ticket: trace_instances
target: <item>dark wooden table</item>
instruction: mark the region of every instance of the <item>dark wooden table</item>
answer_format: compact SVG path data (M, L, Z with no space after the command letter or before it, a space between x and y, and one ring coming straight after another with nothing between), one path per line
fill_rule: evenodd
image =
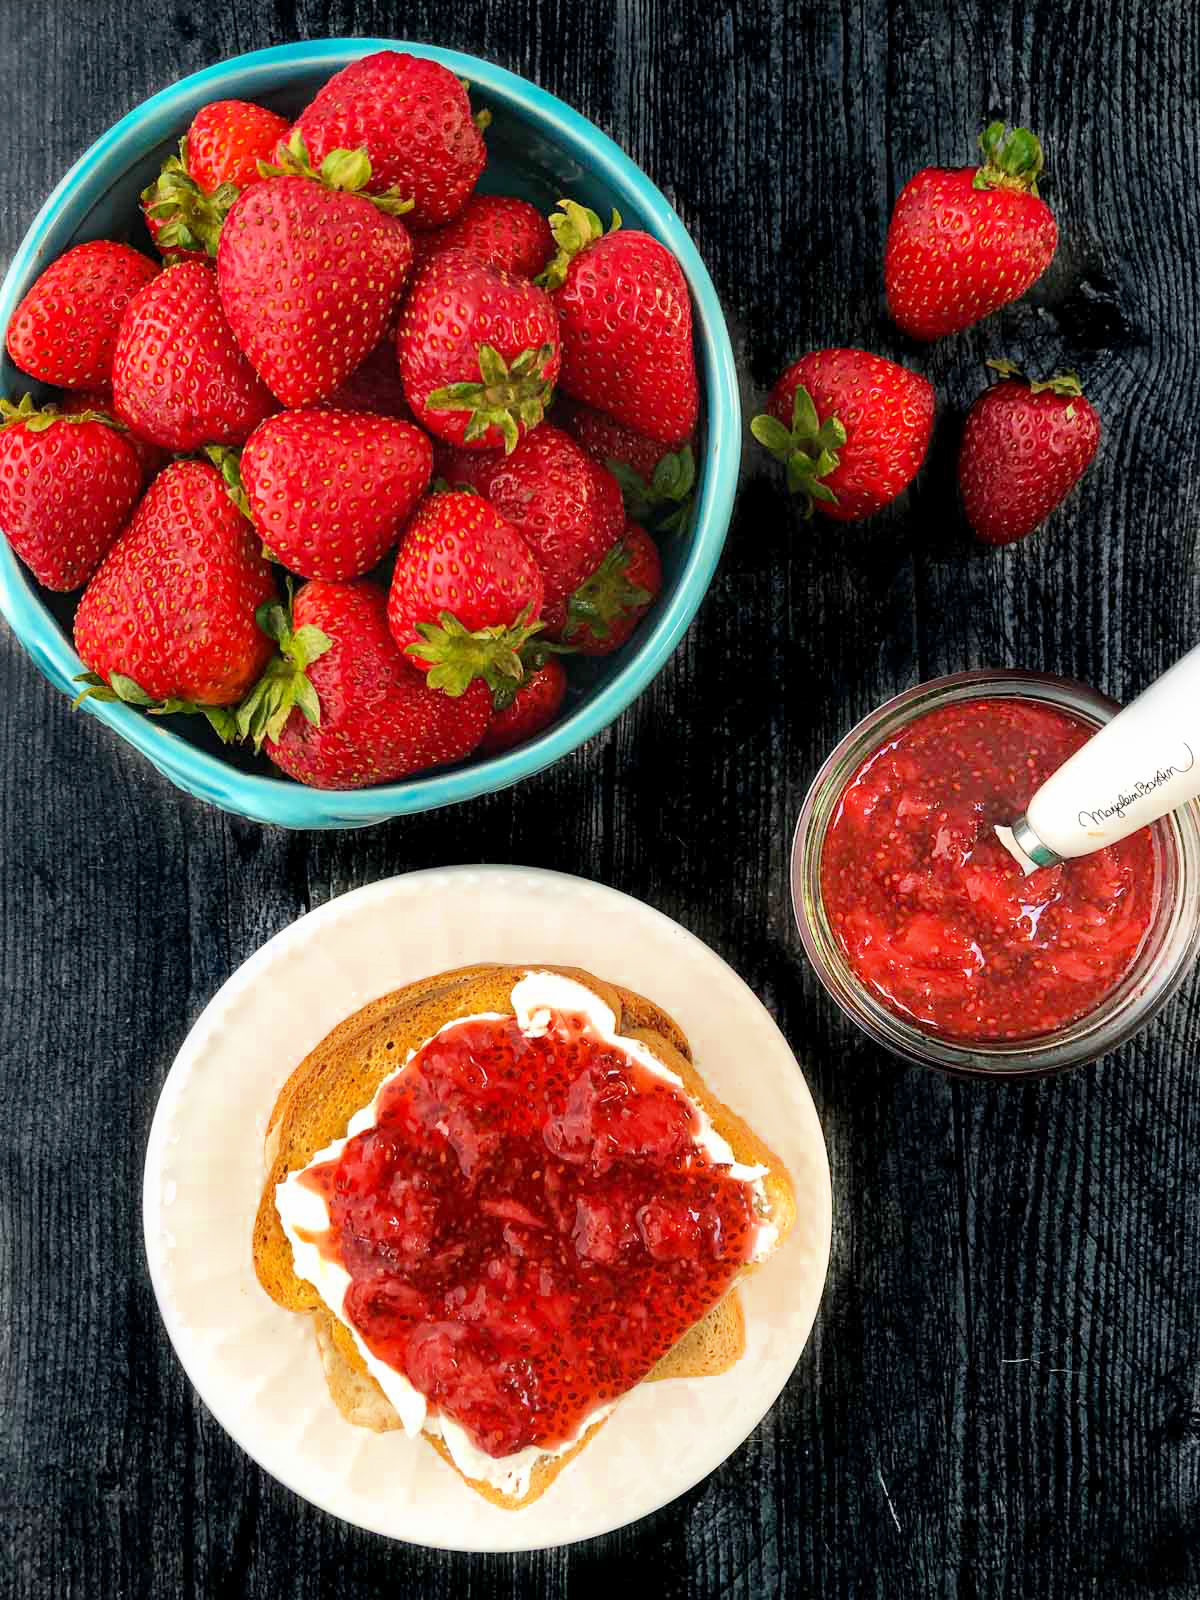
M988 664L1053 669L1126 698L1197 640L1200 390L1194 370L1200 238L1200 13L1192 0L652 4L649 0L480 0L256 6L3 0L0 6L0 253L10 254L50 186L86 144L147 94L219 57L299 36L370 33L458 45L526 73L606 128L672 197L713 272L735 338L749 407L788 357L824 343L859 343L919 366L936 384L942 412L931 462L901 505L858 531L799 524L764 461L750 457L721 572L686 643L644 698L604 736L518 791L358 834L294 836L229 819L185 798L44 683L9 634L0 629L0 1084L0 1589L7 1598L561 1595L585 1579L634 1582L657 1596L1170 1597L1200 1594L1200 1103L1194 1093L1200 992L1193 981L1145 1034L1094 1069L1027 1087L965 1086L888 1060L841 1021L804 964L789 907L786 864L794 816L821 757L854 720L898 689L941 672ZM408 868L478 859L543 865L596 877L658 905L723 953L771 1007L797 1050L823 1117L834 1178L835 1234L828 1290L809 1348L775 1411L720 1472L645 1523L580 1547L521 1557L455 1557L387 1543L341 1525L279 1488L244 1457L197 1402L164 1337L144 1267L139 1202L143 1149L159 1086L187 1029L213 991L266 937L334 894ZM1043 134L1062 245L1048 277L1022 305L931 351L905 345L883 317L879 267L890 202L920 164L969 160L980 120L994 113L1028 122ZM1101 458L1082 491L1041 537L1003 554L978 554L964 540L952 490L956 427L998 353L1040 369L1075 366L1105 420Z

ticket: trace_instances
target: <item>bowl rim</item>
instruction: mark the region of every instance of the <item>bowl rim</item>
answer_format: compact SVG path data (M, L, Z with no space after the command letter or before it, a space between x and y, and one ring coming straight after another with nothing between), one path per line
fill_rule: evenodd
M604 730L640 695L676 648L706 594L723 547L733 507L741 456L741 406L732 346L715 286L691 237L664 194L614 141L569 105L520 76L479 57L417 41L339 37L274 46L228 58L188 75L143 101L103 133L73 164L47 197L18 246L0 288L0 327L6 327L20 298L43 266L39 258L79 183L95 178L114 157L136 158L146 147L146 123L162 125L162 138L187 121L201 103L237 90L245 96L282 69L328 66L331 72L375 50L398 50L434 59L469 80L481 93L536 122L611 186L634 193L650 231L677 257L690 287L707 413L705 464L690 546L672 598L657 610L635 653L591 699L541 736L514 750L456 770L353 791L315 790L280 777L245 773L128 706L88 700L83 709L107 724L178 786L199 798L252 820L295 828L354 827L453 804L503 789L548 767ZM0 539L0 611L43 675L66 695L76 694L73 678L85 669L75 650L36 592L6 540Z

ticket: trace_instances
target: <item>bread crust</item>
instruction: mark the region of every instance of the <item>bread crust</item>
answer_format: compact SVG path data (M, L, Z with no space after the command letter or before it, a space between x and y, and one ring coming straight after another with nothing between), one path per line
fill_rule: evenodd
M381 1082L416 1048L451 1020L487 1012L512 1016L511 990L530 971L552 972L581 983L610 1005L620 1034L645 1044L662 1064L681 1078L687 1093L703 1108L740 1163L767 1167L763 1182L780 1243L797 1215L794 1188L779 1158L742 1118L710 1092L697 1070L686 1035L671 1016L646 997L575 968L533 963L519 966L482 964L451 970L378 997L336 1026L287 1078L270 1113L264 1149L266 1176L253 1232L253 1260L258 1281L273 1300L290 1311L310 1313L326 1379L333 1400L346 1421L382 1432L401 1427L400 1418L368 1370L349 1330L327 1310L313 1286L295 1273L290 1246L275 1206L275 1188L290 1172L306 1167L316 1152L343 1135L350 1117L372 1100ZM745 1349L744 1317L735 1285L759 1264L747 1263L727 1294L666 1353L643 1381L712 1375L732 1368ZM526 1494L516 1498L459 1472L470 1487L493 1504L512 1510L536 1500L598 1431L600 1422L564 1455L545 1458L535 1466ZM428 1442L458 1471L442 1439L426 1435Z

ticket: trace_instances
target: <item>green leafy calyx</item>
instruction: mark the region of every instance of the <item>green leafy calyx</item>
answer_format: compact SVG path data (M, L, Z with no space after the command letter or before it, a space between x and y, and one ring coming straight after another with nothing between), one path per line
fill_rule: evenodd
M609 551L595 570L569 599L564 638L569 640L582 633L590 633L597 641L609 637L612 626L630 612L651 604L652 594L629 579L628 569L632 553L625 541L619 541Z
M202 252L215 257L223 222L241 190L231 182L223 183L210 193L202 189L188 171L187 141L185 136L180 142L178 155L173 155L166 160L157 179L142 192L141 201L146 214L155 223L154 236L156 246L166 255L176 251Z
M790 430L771 414L760 414L752 419L750 426L754 438L785 465L789 492L803 497L806 517L811 517L815 501L837 504L837 495L822 481L841 464L838 452L846 442L846 431L840 420L833 416L821 421L809 392L800 385L795 392Z
M150 715L199 714L205 717L223 742L232 742L237 736L234 711L228 707L202 705L190 700L174 697L156 701L130 677L114 671L107 679L92 672L76 675L74 681L87 685L72 702L72 710L87 700L112 703L117 702L143 709Z
M420 640L406 646L407 653L429 664L426 683L454 698L461 696L476 678L482 678L494 695L510 688L513 695L524 679L527 669L521 651L545 624L530 620L530 608L526 607L511 626L495 625L469 632L450 611L440 611L437 623L417 623Z
M241 451L233 446L218 445L204 447L203 454L220 473L228 496L241 513L249 520L253 520L240 471Z
M266 738L277 742L293 710L298 708L311 725L320 727L322 713L318 696L307 674L307 668L333 646L330 636L311 624L294 628L291 583L289 579L286 603L277 599L265 602L256 611L257 626L279 647L261 677L235 711L238 737L250 739L258 752Z
M493 425L501 432L506 453L511 453L519 442L521 425L528 431L540 423L553 396L554 380L544 375L554 358L554 347L548 343L536 349L526 349L508 364L493 346L484 343L479 350L480 381L451 384L430 393L425 404L433 411L459 410L471 413L464 437L465 443L481 439Z
M1004 188L1038 195L1037 180L1044 167L1044 157L1040 140L1029 130L1019 127L1007 132L1003 120L988 124L980 136L979 143L985 161L975 173L972 185L978 189Z
M685 445L680 451L664 454L656 465L649 483L626 463L611 458L606 465L620 485L628 518L660 536L676 534L688 525L692 508L695 479L695 463L691 446Z
M542 273L533 281L550 292L560 286L564 280L571 261L577 254L603 235L606 231L598 213L564 197L559 203L559 209L550 215L548 221L557 249ZM608 232L616 231L621 225L620 215L614 208Z
M305 140L298 129L293 131L279 155L278 164L259 161L258 168L261 177L300 176L315 180L332 191L358 194L387 215L401 215L413 209L414 199L402 197L397 190L388 190L378 194L363 192L372 175L371 163L366 149L354 150L337 149L327 153L318 170L312 166Z
M1045 380L1035 380L1028 377L1012 362L1004 358L987 360L986 365L1004 377L1024 381L1029 387L1031 394L1050 392L1061 397L1071 399L1082 398L1083 392L1079 378L1074 372L1058 373ZM1067 416L1074 415L1073 406L1067 408Z
M31 433L43 432L55 423L80 424L87 422L99 422L120 433L128 432L125 424L105 412L91 409L78 412L64 413L51 403L39 408L35 404L31 394L26 393L17 405L0 396L0 431L8 427L21 424Z

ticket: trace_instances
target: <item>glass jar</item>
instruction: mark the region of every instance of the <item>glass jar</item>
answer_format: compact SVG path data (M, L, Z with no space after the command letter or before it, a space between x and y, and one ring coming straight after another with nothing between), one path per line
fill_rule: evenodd
M812 784L797 823L791 865L793 904L805 950L823 984L840 1007L870 1038L906 1060L968 1075L1023 1076L1064 1070L1095 1060L1120 1045L1147 1024L1185 979L1200 951L1200 803L1194 802L1153 824L1159 888L1152 920L1136 957L1121 981L1093 1010L1058 1029L1026 1039L978 1042L955 1039L901 1017L878 1001L851 968L827 919L821 889L821 857L827 828L846 785L870 755L910 723L929 712L958 702L991 698L1019 699L1055 707L1097 728L1120 711L1116 703L1074 680L1012 670L981 670L934 679L901 693L861 720L830 754Z

